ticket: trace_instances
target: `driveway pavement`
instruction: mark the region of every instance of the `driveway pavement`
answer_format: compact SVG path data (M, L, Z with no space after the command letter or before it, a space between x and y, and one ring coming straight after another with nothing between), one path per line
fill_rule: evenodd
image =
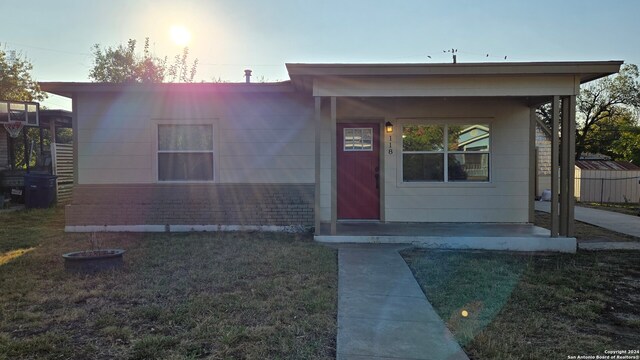
M614 212L577 206L575 206L575 219L580 221L617 232L640 238L640 217L623 214ZM550 213L550 202L535 201L535 210Z
M469 359L466 355L428 301L407 265L397 251L404 246L375 244L357 245L339 245L338 327L337 346L337 359Z

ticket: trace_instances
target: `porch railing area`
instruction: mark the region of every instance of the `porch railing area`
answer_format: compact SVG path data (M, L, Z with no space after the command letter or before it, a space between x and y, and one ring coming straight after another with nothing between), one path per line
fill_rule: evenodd
M57 181L57 196L58 202L66 202L70 201L73 187L74 172L73 161L73 144L51 143L52 169L53 174L58 176Z

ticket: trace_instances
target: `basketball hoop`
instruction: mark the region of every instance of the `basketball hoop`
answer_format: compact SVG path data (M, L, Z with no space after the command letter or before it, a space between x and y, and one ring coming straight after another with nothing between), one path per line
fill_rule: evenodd
M4 126L8 133L11 138L17 138L20 132L24 126L24 122L16 121L12 121L14 122L5 123Z

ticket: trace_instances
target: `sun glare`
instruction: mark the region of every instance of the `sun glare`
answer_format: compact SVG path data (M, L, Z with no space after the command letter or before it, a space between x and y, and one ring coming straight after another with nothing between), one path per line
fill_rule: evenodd
M175 25L170 28L170 36L174 43L180 46L186 46L191 39L191 34L187 28L183 26Z

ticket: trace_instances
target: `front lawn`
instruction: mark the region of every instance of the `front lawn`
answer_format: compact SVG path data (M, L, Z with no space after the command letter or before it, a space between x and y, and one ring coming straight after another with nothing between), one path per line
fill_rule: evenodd
M603 350L637 349L640 342L640 264L638 252L580 252L576 254L522 254L518 253L428 250L414 249L402 253L430 302L472 359L566 359L570 355L604 355Z
M311 235L255 233L129 234L100 234L105 248L126 248L125 269L88 276L70 274L64 271L60 254L89 247L86 234L65 234L62 230L62 209L0 214L0 257L5 259L0 270L0 359L28 358L65 359L123 358L128 359L239 358L326 359L335 357L337 297L337 270L336 251L312 242Z

